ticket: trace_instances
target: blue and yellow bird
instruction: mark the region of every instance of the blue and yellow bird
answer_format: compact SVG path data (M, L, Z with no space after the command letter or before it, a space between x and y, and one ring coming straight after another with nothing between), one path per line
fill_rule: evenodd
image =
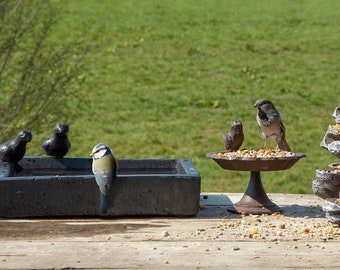
M106 145L102 143L98 143L93 149L90 155L93 159L92 168L93 173L100 190L100 214L106 214L107 210L107 196L111 189L113 181L116 177L117 173L118 164L110 148Z

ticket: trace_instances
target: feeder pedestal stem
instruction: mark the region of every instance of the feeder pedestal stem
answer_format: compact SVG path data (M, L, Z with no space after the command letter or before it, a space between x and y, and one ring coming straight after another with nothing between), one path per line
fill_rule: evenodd
M275 212L282 212L282 209L270 200L267 195L263 187L261 179L260 172L259 171L255 172L252 171L250 177L249 183L247 188L241 200L234 204L234 208L230 208L229 211L238 213L257 214L271 214Z

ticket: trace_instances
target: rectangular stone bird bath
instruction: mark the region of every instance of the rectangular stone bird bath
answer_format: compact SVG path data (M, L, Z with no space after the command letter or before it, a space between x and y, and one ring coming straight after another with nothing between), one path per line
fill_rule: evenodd
M67 158L59 159L39 157L26 157L18 163L24 169L12 177L0 177L0 217L12 218L23 217L31 217L102 216L99 212L100 198L99 189L91 170L92 158ZM200 177L190 160L180 159L118 159L118 175L112 186L112 190L108 197L107 217L124 216L195 216L199 209L200 185Z

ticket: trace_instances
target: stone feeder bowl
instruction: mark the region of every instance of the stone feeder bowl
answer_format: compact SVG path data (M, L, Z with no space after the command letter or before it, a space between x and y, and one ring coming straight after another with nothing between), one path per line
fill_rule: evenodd
M316 178L313 182L312 184L313 192L318 196L324 199L331 198L339 198L340 184L340 163L333 163L329 165L329 170L325 170L319 169L316 170Z
M330 168L327 170L322 170L320 169L316 170L316 178L312 184L313 192L318 196L326 200L323 209L326 213L326 216L329 221L333 223L340 224L340 200L339 202L340 194L340 163L333 163L328 166ZM336 107L332 116L335 120L336 124L334 125L329 125L327 130L321 142L320 141L320 146L328 151L338 158L340 158L340 107Z
M100 199L99 189L92 172L92 158L63 158L59 159L40 157L25 157L18 163L23 169L14 176L8 176L8 164L0 163L0 217L12 218L25 217L63 217L70 216L75 217L102 216L99 211ZM199 210L200 188L200 177L190 160L182 159L118 159L118 170L117 177L113 184L111 192L108 196L108 208L105 217L126 216L195 216Z
M230 157L218 156L217 153L226 153L224 152L212 152L206 154L206 157L212 158L222 169L242 171L250 171L250 179L246 190L240 201L234 204L234 208L228 209L232 212L251 214L271 214L275 212L282 212L282 208L278 206L269 199L263 187L260 173L264 171L273 171L286 170L290 168L301 158L305 157L305 155L301 153L295 153L292 157L263 158Z

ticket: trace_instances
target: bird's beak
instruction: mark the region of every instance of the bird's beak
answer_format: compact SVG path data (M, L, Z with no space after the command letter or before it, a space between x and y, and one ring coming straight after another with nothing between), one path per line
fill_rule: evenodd
M93 153L91 153L88 155L92 157L93 155Z

